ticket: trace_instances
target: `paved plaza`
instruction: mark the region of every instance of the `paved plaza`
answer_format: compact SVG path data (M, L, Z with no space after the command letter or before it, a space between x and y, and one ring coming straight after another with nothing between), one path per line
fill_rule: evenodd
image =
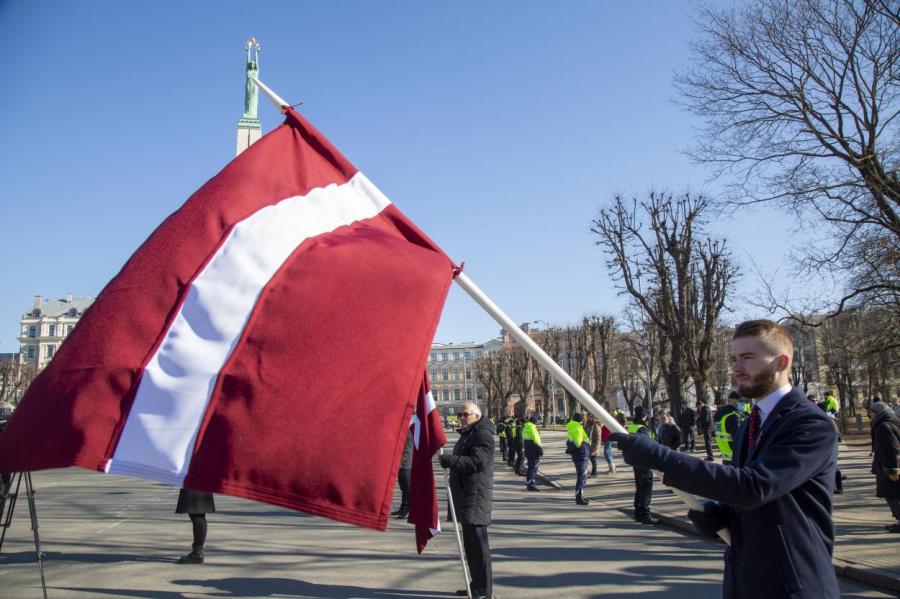
M240 499L217 495L218 514L210 515L206 565L176 566L173 560L190 549L191 527L187 517L173 514L178 489L139 480L109 476L77 469L33 473L50 598L116 598L285 597L318 598L450 598L462 584L455 537L446 533L431 542L423 555L416 555L412 526L393 519L388 531L380 533ZM629 516L633 486L630 468L622 467L616 476L601 475L589 481L590 507L573 504L571 463L564 453L563 431L544 431L546 458L542 471L562 489L543 485L541 493L526 493L523 480L498 464L495 482L494 524L490 527L496 594L504 599L630 597L712 599L720 596L722 546L665 524L649 526L632 523ZM846 494L838 498L835 518L838 529L837 560L861 568L900 573L899 536L885 533L881 526L888 521L887 507L873 496L863 437L851 438L840 459L848 475ZM19 503L0 558L0 598L30 598L42 596L25 502ZM895 597L896 592L841 578L844 597ZM657 483L653 504L655 511L674 520L685 510Z

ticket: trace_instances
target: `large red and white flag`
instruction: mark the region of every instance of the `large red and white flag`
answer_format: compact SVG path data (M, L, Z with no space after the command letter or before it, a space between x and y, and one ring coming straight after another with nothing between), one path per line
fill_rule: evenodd
M284 123L237 157L158 227L103 290L47 368L36 378L0 438L0 472L28 471L72 465L267 502L366 527L385 529L402 448L420 387L430 346L454 271L453 262L303 117L289 109ZM367 422L366 451L360 455L350 423Z
M413 433L413 457L410 475L409 508L408 522L415 524L417 550L421 554L428 540L441 532L433 468L433 457L447 441L440 417L433 398L428 378L426 373L421 387L415 414L412 421Z

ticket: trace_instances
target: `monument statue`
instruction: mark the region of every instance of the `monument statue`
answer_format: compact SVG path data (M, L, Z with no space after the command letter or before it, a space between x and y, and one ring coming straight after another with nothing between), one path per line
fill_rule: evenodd
M251 37L248 41L245 47L247 51L246 78L245 87L245 107L243 118L252 119L257 119L258 103L258 87L250 77L258 77L259 69L259 56L260 46L255 37Z

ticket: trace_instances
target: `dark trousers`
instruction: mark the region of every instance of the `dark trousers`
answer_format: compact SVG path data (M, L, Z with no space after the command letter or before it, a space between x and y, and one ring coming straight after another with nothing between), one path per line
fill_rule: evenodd
M708 458L712 459L714 458L713 454L712 445L711 432L709 427L701 427L705 448L706 453Z
M521 475L524 474L523 470L524 456L522 450L517 448L515 455L515 463L514 468L517 475Z
M526 484L531 485L536 485L536 475L543 450L532 441L526 440L524 444L524 451L527 462Z
M575 487L576 493L576 497L583 495L583 491L586 485L587 479L587 467L588 461L586 456L577 455L572 457L576 472L576 482Z
M653 475L651 470L634 468L635 488L634 502L635 514L636 521L651 517L650 506L652 496L653 480Z
M592 455L590 457L591 467L591 471L590 475L594 477L597 473L597 469L598 457L600 456Z
M834 493L843 493L843 478L840 469L836 467L835 472Z
M683 450L685 451L689 450L692 451L696 450L696 431L695 427L685 427L684 432L684 439Z
M508 449L508 458L507 462L510 467L515 466L515 442L514 440L510 442Z
M408 502L408 498L410 486L410 480L411 470L406 468L401 468L398 472L398 482L401 492L401 503L399 507L400 511L408 511L409 504Z
M487 527L463 523L462 528L464 547L471 580L471 588L475 597L481 595L492 596L492 572Z
M208 528L205 514L199 514L191 513L189 516L192 524L193 532L193 541L192 548L194 552L202 553L205 543L207 535L207 528Z
M892 515L896 520L900 521L900 499L885 499L891 511Z
M499 437L499 446L501 458L503 461L507 461L507 441L505 437Z

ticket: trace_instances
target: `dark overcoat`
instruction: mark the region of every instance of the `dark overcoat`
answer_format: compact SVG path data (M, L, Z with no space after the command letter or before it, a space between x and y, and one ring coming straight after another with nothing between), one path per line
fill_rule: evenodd
M182 488L179 494L177 503L175 513L182 514L186 513L191 514L196 514L215 513L215 508L214 497L212 493L204 491L198 491L186 488Z
M900 467L900 419L890 411L885 411L872 418L872 442L873 454L872 473L876 475L876 496L886 499L900 499L900 480L896 481L890 480L889 475L897 472Z
M470 428L462 433L453 450L454 459L450 469L450 485L457 516L461 523L486 526L490 524L492 507L494 452L494 428L483 416Z
M763 424L757 444L750 453L747 448L749 418L743 422L737 432L733 465L718 464L673 451L665 461L663 483L720 502L726 515L733 543L726 549L723 595L726 599L838 599L840 594L832 562L834 535L831 513L836 462L836 432L831 420L797 389L792 389L776 405Z

